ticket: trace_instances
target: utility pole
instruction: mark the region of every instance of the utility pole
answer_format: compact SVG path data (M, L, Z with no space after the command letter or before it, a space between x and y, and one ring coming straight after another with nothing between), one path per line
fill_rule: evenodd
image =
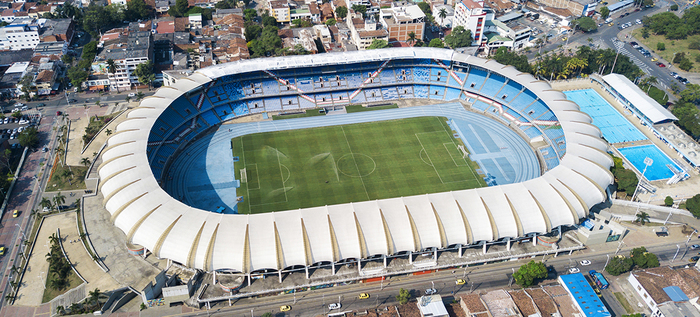
M669 262L674 262L679 252L680 248L679 244L678 246L677 244L677 249L676 254L675 252L673 259Z
M606 258L606 262L603 268L604 271L607 266L610 259L610 258L609 254L606 254L607 260Z

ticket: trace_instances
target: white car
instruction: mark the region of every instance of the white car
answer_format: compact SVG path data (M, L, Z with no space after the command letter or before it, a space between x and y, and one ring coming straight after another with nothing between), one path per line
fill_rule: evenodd
M430 289L426 289L425 292L426 295L431 295L437 293L437 290L433 288L428 288Z
M692 245L691 248L690 246L691 250L700 249L700 245L694 244L696 245Z
M636 21L636 24L642 24L642 21L640 19L636 19L635 23Z
M130 93L129 92L128 97L134 97L137 95L134 93Z
M567 271L571 274L580 273L580 269L576 268L577 267L573 267L571 268Z
M583 266L587 266L591 264L591 261L587 260L584 260L580 261L580 264Z
M341 303L332 303L328 305L328 309L330 310L339 309L342 307Z

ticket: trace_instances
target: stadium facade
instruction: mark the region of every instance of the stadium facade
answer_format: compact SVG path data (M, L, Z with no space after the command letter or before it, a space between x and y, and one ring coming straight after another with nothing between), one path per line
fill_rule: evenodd
M114 224L126 233L128 241L145 247L160 258L167 258L193 268L248 273L279 270L295 267L372 259L456 247L503 243L547 233L558 227L574 225L587 215L592 206L606 200L606 189L614 180L608 169L613 163L600 132L577 105L547 83L509 66L444 49L424 48L391 49L247 60L202 69L170 86L161 88L128 114L107 142L99 169L101 194ZM221 122L254 113L335 105L381 102L404 98L462 100L476 108L480 104L488 106L533 140L537 139L548 143L547 150L539 150L547 163L544 175L520 183L465 190L250 215L220 214L188 206L168 194L160 185L168 159L195 137Z

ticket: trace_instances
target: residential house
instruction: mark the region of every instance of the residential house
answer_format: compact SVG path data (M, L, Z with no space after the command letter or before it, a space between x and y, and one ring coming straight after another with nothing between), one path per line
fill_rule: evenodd
M75 29L75 24L72 19L48 19L43 25L41 29L42 33L40 34L40 38L42 42L58 42L62 41L68 43L70 43L74 35Z
M291 15L290 8L289 4L285 1L281 0L269 0L268 3L268 9L272 17L275 17L278 23L289 23L291 20Z
M378 28L377 23L373 16L369 16L367 19L355 18L349 21L348 25L351 32L351 37L352 41L360 51L366 49L376 40L380 40L389 41L389 32L385 29Z
M525 47L529 41L532 31L529 27L516 22L512 22L507 24L497 20L488 20L486 24L485 35L487 41L486 48L487 46L486 54L490 54L500 47L507 47L508 49L519 50Z
M56 77L56 72L52 70L41 70L37 75L34 80L34 84L37 90L37 95L49 95L54 91L59 87L55 87L56 89L53 89L54 87Z
M697 307L700 294L700 274L697 265L687 268L681 268L659 267L641 270L632 272L628 278L629 283L636 292L640 301L644 303L652 312L651 317L700 316L700 311Z
M202 14L200 13L192 13L188 15L188 24L190 29L201 29L202 27Z
M451 29L453 23L455 12L455 8L449 5L439 4L433 6L432 10L434 15L435 22L439 24L442 27ZM444 8L446 15L444 19L439 16L439 14Z

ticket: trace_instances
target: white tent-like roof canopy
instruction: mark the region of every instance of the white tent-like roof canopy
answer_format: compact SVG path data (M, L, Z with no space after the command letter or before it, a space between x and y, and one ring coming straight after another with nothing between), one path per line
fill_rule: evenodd
M590 207L606 199L605 188L614 181L608 169L613 160L606 153L608 145L601 137L600 131L592 125L590 117L583 113L560 92L551 89L550 85L512 67L443 49L427 48L394 48L382 50L334 53L251 60L219 65L200 70L171 86L161 88L153 96L145 98L115 129L102 155L103 162L99 168L100 190L104 198L104 204L116 226L125 232L129 241L146 247L159 257L168 258L191 267L207 270L228 270L248 273L266 269L279 269L404 252L517 238L534 233L545 233L558 226L575 224L588 213ZM567 151L559 164L540 177L516 184L405 197L250 215L218 214L186 205L167 194L159 185L152 172L147 155L148 138L155 121L175 99L194 89L209 89L210 83L222 76L262 70L336 65L372 61L396 59L432 59L476 66L507 77L535 93L557 116L571 151Z
M606 83L620 95L630 103L649 120L653 124L655 124L679 120L674 115L645 93L625 76L616 73L612 73L602 77Z

